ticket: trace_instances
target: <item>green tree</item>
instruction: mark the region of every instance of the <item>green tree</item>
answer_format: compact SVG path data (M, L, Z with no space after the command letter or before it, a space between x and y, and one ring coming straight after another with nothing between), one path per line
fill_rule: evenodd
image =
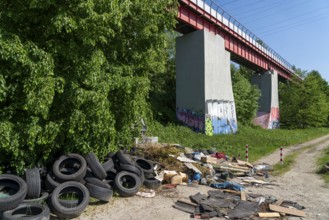
M297 117L300 106L299 106L301 101L300 99L302 94L301 85L296 82L294 83L289 83L291 82L284 83L280 82L279 85L279 91L280 113L280 126L284 128L284 127L293 128L299 128L300 126L300 119Z
M291 128L296 128L319 127L326 125L328 121L329 108L329 104L328 97L326 94L328 87L326 81L322 79L319 73L315 71L311 71L313 72L309 72L302 83L294 83L281 86L280 91L280 108L281 120L283 124Z
M317 74L309 74L304 81L303 93L301 107L299 111L299 116L303 122L303 127L320 127L325 125L327 121L329 111L329 107L328 98L323 90L322 80L321 76L320 79Z
M297 68L297 67L293 65L292 68L295 72L295 74L296 74L301 77L304 78L307 76L308 72L305 70L300 69L302 68Z
M9 164L20 172L26 166L51 160L56 153L73 152L85 153L92 150L101 157L119 144L128 144L136 130L132 129L133 123L142 117L146 118L151 114L147 98L150 88L150 79L152 74L162 73L166 71L167 51L168 44L166 30L171 30L175 23L175 9L177 2L173 0L164 1L128 0L124 1L112 0L74 0L70 1L34 0L2 0L0 6L0 165Z
M232 83L234 96L236 107L236 111L239 124L240 123L250 125L252 120L256 115L259 106L258 101L260 97L260 93L259 89L255 86L253 86L247 78L251 73L251 71L244 67L240 67L239 69L231 64Z
M172 31L167 31L167 39L168 43L167 52L167 58L166 71L160 73L156 73L151 76L151 85L150 94L149 98L154 119L164 124L171 123L176 121L176 80L175 57L175 41L179 34L179 33Z

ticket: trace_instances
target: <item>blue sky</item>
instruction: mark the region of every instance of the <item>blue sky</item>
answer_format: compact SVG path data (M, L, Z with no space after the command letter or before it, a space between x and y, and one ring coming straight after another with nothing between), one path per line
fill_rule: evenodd
M329 82L329 0L213 0L218 4L227 12L237 19L238 21L250 30L290 63L303 70L309 71L314 70L319 71L323 78Z

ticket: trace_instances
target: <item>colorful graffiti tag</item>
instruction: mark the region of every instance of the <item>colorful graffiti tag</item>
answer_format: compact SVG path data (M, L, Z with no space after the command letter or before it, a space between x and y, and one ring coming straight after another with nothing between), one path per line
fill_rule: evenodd
M237 124L235 108L235 104L233 101L219 100L207 100L205 104L206 104L206 113L199 111L194 111L190 109L183 109L177 108L176 112L178 120L195 131L204 133L207 135L211 136L215 134L228 134L237 132Z
M214 132L213 131L212 121L211 116L207 115L209 116L206 116L205 123L205 134L209 136L213 136Z
M213 134L225 134L236 133L237 131L237 122L236 118L235 105L234 101L220 100L207 100L206 103L206 116L211 118L212 126L213 130Z
M177 116L177 119L183 123L185 125L197 132L202 132L202 134L205 130L205 116L202 112L198 112L191 110L187 109L183 109L177 108L176 112Z

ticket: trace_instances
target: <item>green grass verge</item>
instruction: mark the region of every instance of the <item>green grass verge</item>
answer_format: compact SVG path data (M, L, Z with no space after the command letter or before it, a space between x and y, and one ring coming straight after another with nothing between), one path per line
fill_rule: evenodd
M304 151L311 148L313 146L309 146L302 148L295 151L284 157L283 165L279 162L274 165L273 168L274 171L272 173L273 176L280 176L287 172L288 171L292 168L296 161L297 156Z
M328 148L322 151L321 155L322 155L317 161L318 166L318 170L317 172L324 180L328 185L329 183L329 173L324 167L325 164L329 162L329 145Z
M190 148L201 149L216 148L217 151L221 151L230 156L237 156L240 154L242 160L245 156L245 145L249 144L249 160L252 162L260 158L273 152L281 146L285 147L291 145L301 143L324 135L329 134L329 128L298 129L294 130L279 129L273 130L267 130L257 127L251 127L239 125L239 134L206 136L206 135L194 132L190 129L184 126L172 125L164 126L159 123L155 122L149 125L148 135L159 136L159 142L166 143L177 143Z
M279 176L283 175L283 174L291 169L295 163L295 160L299 153L297 152L293 152L295 153L290 154L285 157L284 162L283 164L279 163L278 163L273 166L273 170L274 170L272 173L273 176Z

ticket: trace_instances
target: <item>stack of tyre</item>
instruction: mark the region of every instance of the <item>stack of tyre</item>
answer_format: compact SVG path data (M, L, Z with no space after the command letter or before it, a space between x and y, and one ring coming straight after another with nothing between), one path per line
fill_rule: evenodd
M155 178L156 175L154 171L154 163L151 162L140 157L132 157L128 154L126 154L119 150L115 154L111 154L106 158L106 162L102 165L107 173L107 179L114 188L116 192L120 195L126 197L135 195L139 190L140 186L144 185L146 188L153 189L157 189L161 186L161 182Z
M154 167L151 162L139 157L132 157L120 150L114 154L109 154L104 163L100 163L98 159L94 153L89 153L84 157L78 154L73 153L62 156L56 160L51 168L46 174L44 180L40 176L39 168L27 169L25 173L25 180L17 176L9 174L0 175L0 219L31 219L32 216L34 220L43 219L49 219L51 213L61 218L74 218L80 216L89 203L89 198L92 197L103 202L108 202L112 198L114 189L120 196L128 197L135 195L143 184L146 188L155 189L161 187L161 182L155 178Z
M0 175L0 219L8 220L17 219L35 219L33 220L50 219L50 211L47 205L44 205L43 201L45 201L49 195L46 191L41 193L41 185L39 169L35 168L36 169L28 169L25 174L25 180L18 176L10 174L6 174Z

